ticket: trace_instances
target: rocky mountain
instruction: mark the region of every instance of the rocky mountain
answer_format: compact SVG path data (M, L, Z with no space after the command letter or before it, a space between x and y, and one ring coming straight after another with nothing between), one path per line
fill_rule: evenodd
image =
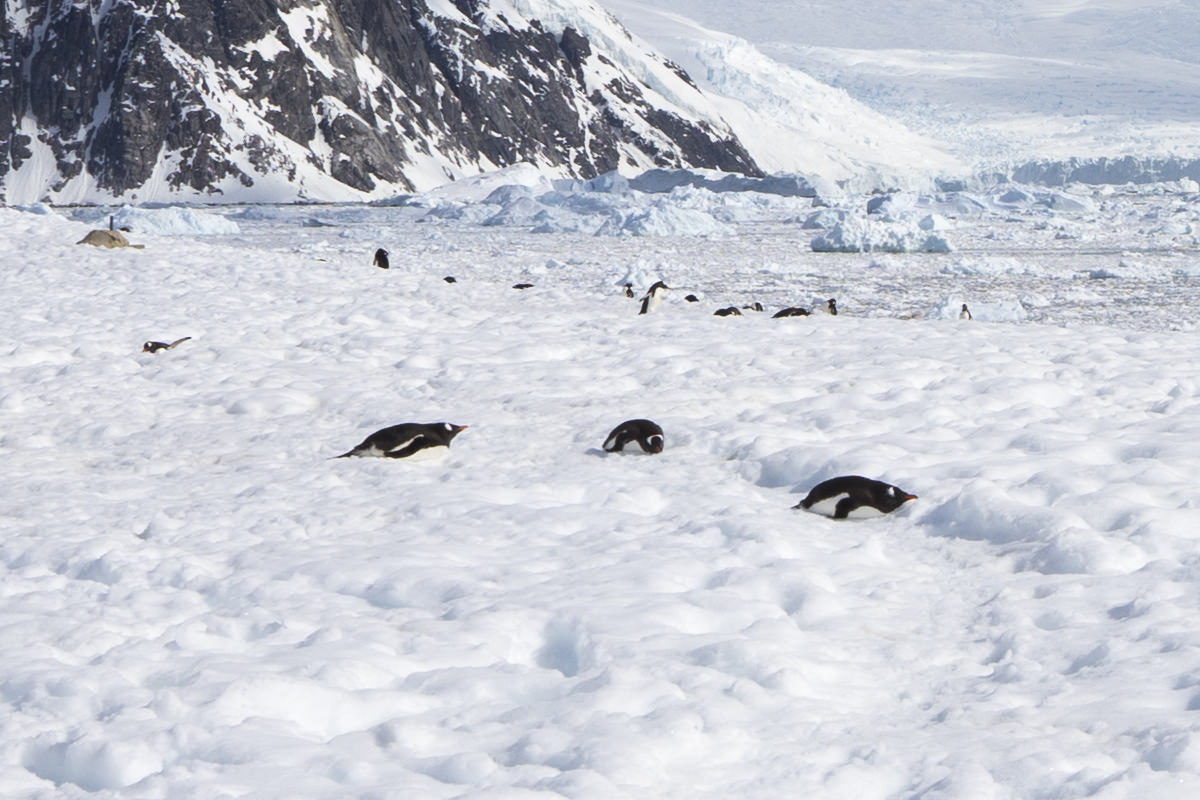
M362 200L425 188L470 174L527 160L584 179L613 169L694 166L758 175L756 164L686 73L636 40L591 0L8 0L0 5L0 196L5 202L216 201Z

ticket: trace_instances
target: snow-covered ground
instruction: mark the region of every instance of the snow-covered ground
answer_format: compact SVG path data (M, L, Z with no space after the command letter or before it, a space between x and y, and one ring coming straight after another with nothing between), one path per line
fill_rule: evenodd
M804 197L687 187L646 195L611 179L579 190L518 171L396 205L123 211L114 218L143 249L102 250L73 244L110 212L0 209L0 458L6 467L0 514L0 790L4 798L924 798L1193 798L1200 792L1200 502L1200 366L1196 185L1103 192L999 186L974 194ZM884 479L920 496L889 517L839 523L790 508L820 479L856 473ZM401 421L468 424L441 461L331 460L374 430ZM667 433L662 455L604 455L599 444L618 421L652 417ZM945 252L813 252L814 238L908 249L926 233L945 240ZM663 279L674 288L657 313L640 317L619 285ZM775 309L832 298L843 313L772 320ZM758 301L767 311L718 319L715 308ZM173 350L145 355L141 342L193 337ZM391 251L391 271L370 267L379 246Z
M1195 158L1200 155L1200 6L1176 0L1018 0L1002 3L973 0L885 0L866 7L857 0L602 0L623 23L687 67L706 88L750 106L758 119L740 127L736 111L728 116L755 154L778 152L775 124L803 132L783 154L766 157L813 164L813 151L896 179L924 169L936 175L951 157L976 168L1047 159L1134 157Z

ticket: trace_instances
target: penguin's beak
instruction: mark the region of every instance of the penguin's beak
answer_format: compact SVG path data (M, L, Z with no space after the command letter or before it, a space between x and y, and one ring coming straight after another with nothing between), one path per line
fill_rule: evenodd
M918 496L911 494L906 493L902 493L902 498L906 501L918 499Z

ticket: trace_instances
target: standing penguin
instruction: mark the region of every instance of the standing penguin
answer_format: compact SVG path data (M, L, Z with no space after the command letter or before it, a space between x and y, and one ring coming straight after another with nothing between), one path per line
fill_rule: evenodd
M382 248L378 248L375 252L373 262L373 266L383 269L389 269L390 266L388 257L389 255L388 251Z
M972 320L972 315L968 308L967 304L963 302L959 317L960 320Z
M635 298L635 294L633 289L633 285L631 282L627 282L623 285L624 293L627 298Z
M665 443L663 430L659 425L650 420L644 419L633 419L621 423L611 431L603 444L603 450L607 452L621 452L628 443L636 441L644 452L654 454L662 452Z
M661 303L666 290L670 289L661 279L650 286L647 293L642 300L639 315L647 314L655 311Z
M836 298L829 298L824 307L825 312L831 315L837 315L838 313L836 302Z
M469 426L451 424L446 422L430 423L413 423L409 422L391 426L372 433L357 446L335 458L371 456L393 458L407 458L423 451L422 455L431 455L440 452L435 448L448 448L452 440Z
M793 507L810 511L837 519L845 519L851 516L858 517L876 516L892 512L908 501L918 498L894 486L878 480L853 475L832 478L817 484L800 503Z

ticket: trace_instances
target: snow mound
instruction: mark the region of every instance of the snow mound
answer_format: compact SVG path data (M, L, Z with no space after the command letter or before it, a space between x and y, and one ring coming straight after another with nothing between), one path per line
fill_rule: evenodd
M201 211L193 208L175 206L159 208L150 208L126 206L122 208L113 215L113 225L120 229L128 229L138 233L156 235L227 235L240 233L239 224L223 215Z
M1025 321L1028 316L1022 303L1017 300L991 300L976 301L971 298L960 295L948 295L926 315L926 319L947 319L958 320L964 303L968 306L973 322L993 322L1016 323Z
M705 212L664 203L609 219L596 231L596 235L667 236L723 236L734 235L729 226Z
M922 229L920 222L879 222L858 217L847 217L827 232L819 235L811 241L811 249L816 252L877 252L900 253L916 252L947 253L953 250L948 240L938 234Z

